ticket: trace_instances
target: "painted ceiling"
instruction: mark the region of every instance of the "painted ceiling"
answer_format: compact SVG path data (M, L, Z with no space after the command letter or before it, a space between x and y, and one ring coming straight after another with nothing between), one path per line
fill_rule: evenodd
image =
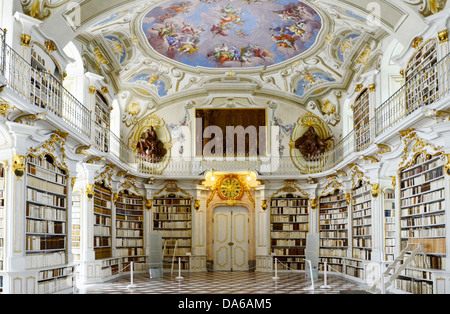
M322 20L318 13L311 7L301 2L289 0L280 0L276 1L266 0L194 0L182 1L176 0L167 2L150 10L145 16L142 23L142 29L149 43L154 50L168 58L195 67L243 67L268 66L285 61L306 51L315 43L322 26Z

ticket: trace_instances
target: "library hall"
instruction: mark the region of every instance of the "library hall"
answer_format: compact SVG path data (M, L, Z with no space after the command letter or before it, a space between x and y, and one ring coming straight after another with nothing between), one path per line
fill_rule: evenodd
M166 308L202 311L245 309L280 310L277 295L429 295L450 294L450 239L450 214L450 92L450 1L444 0L0 0L0 295L72 295L151 294L171 300Z

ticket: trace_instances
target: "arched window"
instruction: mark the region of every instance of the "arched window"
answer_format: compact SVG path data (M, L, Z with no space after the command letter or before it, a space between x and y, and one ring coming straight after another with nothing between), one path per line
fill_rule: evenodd
M357 151L361 151L367 147L370 141L370 123L369 125L370 117L369 88L365 88L359 95L356 99L353 108L353 116L355 135L356 143L356 147Z
M95 123L96 121L95 143L97 148L105 152L108 152L109 142L110 118L110 108L108 102L101 92L97 90L95 94Z
M425 106L431 103L436 99L438 91L438 78L436 68L434 67L438 61L437 50L437 42L435 39L431 39L421 46L408 63L405 73L406 91L406 105L407 113L410 113L420 107Z

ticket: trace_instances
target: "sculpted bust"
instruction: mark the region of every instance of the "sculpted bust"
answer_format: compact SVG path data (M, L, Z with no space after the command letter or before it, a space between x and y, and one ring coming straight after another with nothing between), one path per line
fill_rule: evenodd
M153 127L151 127L141 135L140 140L136 145L136 147L141 155L148 157L148 162L158 162L168 153L163 143L159 140L157 135Z
M303 136L296 140L295 146L301 153L305 157L311 157L316 156L322 154L326 151L327 146L327 142L333 138L329 137L325 139L320 138L320 137L312 126L310 126Z

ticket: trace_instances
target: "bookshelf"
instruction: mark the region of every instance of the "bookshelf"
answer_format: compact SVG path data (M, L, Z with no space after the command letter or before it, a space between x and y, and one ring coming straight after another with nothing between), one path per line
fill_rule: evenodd
M370 89L366 88L359 94L355 101L353 105L353 109L354 125L356 133L357 149L359 151L365 149L369 143L370 139L370 109L369 94L369 90Z
M333 194L319 197L319 223L320 245L319 252L320 264L326 263L335 270L344 273L344 267L345 259L348 255L348 246L349 248L348 238L349 234L348 229L348 220L349 218L347 201L344 193L337 189Z
M54 63L55 71L54 73L50 73L49 67L51 66L37 51L33 50L31 54L31 66L33 69L31 72L31 80L30 99L37 106L43 108L50 106L53 108L63 103L62 96L62 92L60 88L61 75L57 66ZM62 107L57 111L62 115ZM51 101L51 103L47 102Z
M409 62L405 72L405 81L407 85L406 91L406 104L408 112L413 111L421 106L429 105L433 101L435 96L438 92L438 85L437 78L438 74L433 67L438 61L437 50L437 43L435 39L433 39L426 42L413 56ZM419 71L424 71L424 74L419 75Z
M352 213L352 257L356 259L366 260L371 260L372 246L372 220L371 197L371 185L360 181L357 187L352 189L352 207L351 205Z
M78 191L72 194L72 253L74 261L81 261L81 193Z
M126 269L130 264L130 262L134 262L134 270L140 270L145 269L144 234L144 218L143 211L144 207L143 197L130 193L127 189L117 194L116 207L116 237L115 241L116 249L116 257L120 258L121 265L118 266L122 270Z
M391 188L387 188L383 190L384 204L384 255L385 261L394 261L396 242L396 226L395 221L396 217L395 202L395 190Z
M413 264L408 267L396 282L396 288L413 293L433 294L433 283L431 279L431 273L445 271L446 255L446 221L444 160L441 155L432 156L421 152L408 167L400 170L400 245L403 250L408 243L424 244L427 253L425 257L417 256Z
M163 265L166 270L172 268L172 261L178 266L178 258L181 258L181 270L190 270L188 253L192 253L192 202L191 198L184 197L173 194L166 195L168 196L157 197L153 199L153 231L162 233L163 244Z
M285 195L271 198L270 203L271 240L271 253L281 264L277 265L279 270L305 270L305 260L306 236L309 231L309 220L308 199L300 196L296 196L292 194Z
M94 245L95 259L98 260L112 257L112 193L111 189L105 186L104 183L95 183L94 186Z
M67 265L67 226L68 222L67 209L67 198L68 188L67 171L58 167L51 155L35 156L28 155L27 160L26 189L26 260L28 269L38 269L38 293L53 293L73 287L73 266Z
M109 151L108 150L109 142L109 137L108 131L110 128L110 108L106 99L98 89L95 94L95 102L94 119L96 123L96 131L95 129L96 134L95 139L96 143L96 147L100 149L105 152Z
M5 187L5 170L2 164L0 164L0 271L4 271L4 259L5 251L4 253L5 241ZM0 293L2 289L1 279L0 280Z

